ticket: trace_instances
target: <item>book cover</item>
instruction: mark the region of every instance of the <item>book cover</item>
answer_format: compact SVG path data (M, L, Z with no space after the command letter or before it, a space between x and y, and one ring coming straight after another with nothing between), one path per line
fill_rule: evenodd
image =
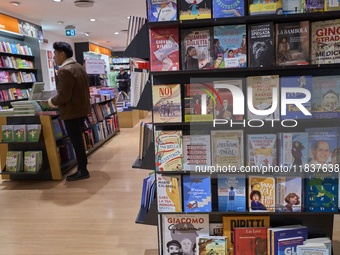
M211 166L211 160L210 139L210 135L184 135L183 138L183 170L190 171L195 171L198 167L198 169L202 169Z
M279 133L278 136L278 159L279 165L294 170L298 172L304 168L307 163L308 155L308 133Z
M218 211L223 212L246 212L246 182L245 175L242 174L238 175L230 174L226 175L218 175L217 185L218 191Z
M280 212L301 212L302 196L302 177L294 177L280 176L276 178L276 189L275 193L276 197L276 202L275 211Z
M203 28L199 29L181 29L181 64L183 70L188 70L209 69L213 68L213 28Z
M281 77L280 80L281 84L281 88L303 88L308 90L311 94L312 96L312 76L290 76L286 77ZM287 104L286 107L286 115L283 115L282 109L281 112L281 119L310 119L313 117L310 115L311 116L306 115L294 104ZM307 96L306 95L301 93L289 92L291 93L286 93L286 98L289 99L303 99ZM312 113L312 99L311 99L307 102L302 104L310 113Z
M35 172L39 170L39 155L38 151L25 151L24 154L24 171L27 172Z
M182 193L181 176L179 175L173 175L169 176L162 174L158 174L156 175L157 181L157 198L158 212L181 212L182 210L181 206L182 202Z
M251 167L257 166L260 170L262 167L275 166L277 165L276 157L277 153L276 134L257 134L255 135L247 135L248 140L247 157L247 165Z
M280 116L279 111L279 86L280 80L278 75L274 75L270 76L251 76L247 78L247 82L248 92L250 87L252 91L252 104L255 110L268 110L273 107L274 99L276 100L276 109L273 113L266 115L259 115L252 112L248 109L248 120L257 119L267 120L268 119L279 119ZM277 88L277 92L278 93L274 94L273 88ZM248 107L249 109L249 104Z
M337 0L325 0L324 5L324 10L327 11L339 11L340 9L339 1Z
M2 142L6 143L7 142L13 142L14 140L14 138L13 125L2 125Z
M18 151L8 151L6 155L6 171L9 172L17 172L21 171L20 166L20 162L18 161L22 160L19 158L22 156L22 152Z
M231 167L240 168L243 164L244 160L243 151L243 130L239 130L227 131L223 130L219 131L215 131L211 131L212 155L212 166L221 167L221 168L230 166Z
M198 175L197 176L191 175L183 175L183 192L184 208L184 212L211 212L212 208L211 199L211 189L210 176L206 176Z
M175 0L148 0L148 12L149 22L153 22L170 21L177 20L177 1Z
M209 214L162 214L162 228L163 250L163 254L170 254L170 250L173 253L191 255L196 255L196 239L198 236L209 235Z
M53 119L52 121L53 129L55 137L55 139L61 138L62 137L62 133L59 121L58 119Z
M292 237L294 238L279 239L278 242L278 255L295 254L297 254L297 245L303 245L304 239L303 241L303 237Z
M304 11L303 5L301 0L283 0L282 3L283 14L290 14L303 13Z
M245 10L244 1L230 0L212 0L213 8L213 18L238 17L246 15L245 14Z
M179 37L178 28L169 28L165 29L150 29L150 52L151 56L150 57L151 71L174 71L179 70Z
M214 99L211 97L212 93L212 83L196 83L194 84L186 84L185 107L185 122L213 121Z
M182 122L181 96L181 88L180 84L176 84L172 85L153 85L153 122L157 123Z
M27 136L27 126L25 125L14 125L13 128L14 138L14 142L26 142Z
M9 83L11 82L10 78L8 74L8 72L4 71L0 71L0 83Z
M340 89L340 76L320 76L318 77L313 77L312 82L313 82L312 93L312 117L320 119L325 118L340 118L340 107L339 103Z
M180 8L179 20L183 20L204 19L210 19L211 17L211 4L212 6L211 0L179 0Z
M155 131L155 161L156 171L169 171L182 170L183 164L182 141L182 131Z
M249 176L249 183L248 192L249 198L248 200L249 212L275 212L275 179L271 177L265 176Z
M247 67L247 46L246 29L246 25L232 25L228 26L214 26L214 68L236 68Z
M311 43L311 64L325 64L340 63L340 55L338 54L339 50L340 37L339 34L340 32L338 28L340 24L340 19L336 19L334 20L327 20L315 22L312 22Z
M249 30L248 35L248 45L249 43L248 53L249 57L248 66L253 67L269 67L274 65L274 28L272 22L267 23L252 25L247 26Z
M211 236L198 236L196 242L196 246L198 250L198 254L210 254L227 255L226 249L227 245L227 238L225 237Z
M234 254L234 228L240 227L247 228L269 227L270 225L270 217L268 216L248 216L234 215L232 216L222 216L223 232L223 236L226 236L228 241L228 251L230 254Z
M243 85L243 79L227 79L229 80L218 81L214 81L213 86L216 92L215 100L216 102L214 109L214 119L221 119L237 121L238 120L243 120L243 115L234 115L233 113L234 103L233 96L231 92L227 87L227 86L232 85L238 88L242 91ZM219 99L220 97L221 101L220 103ZM218 94L219 98L217 96Z
M324 6L326 1L322 0L304 0L305 2L305 11L306 13L315 12L323 12L324 10Z
M41 132L41 125L39 124L35 125L27 125L27 141L30 142L37 142L39 141L39 137Z
M256 228L251 228L245 227L247 228L241 227L243 228L234 228L234 255L255 254L268 254L267 247L267 229L266 227Z
M282 14L282 0L275 0L271 1L261 0L249 0L249 15L257 15L276 14Z
M276 55L276 65L282 65L286 66L293 65L309 65L309 21L303 21L301 22L282 23L276 24L276 47L275 51Z
M328 249L318 248L307 247L301 246L297 246L297 255L331 255Z
M209 235L212 236L223 236L223 227L222 223L209 223Z

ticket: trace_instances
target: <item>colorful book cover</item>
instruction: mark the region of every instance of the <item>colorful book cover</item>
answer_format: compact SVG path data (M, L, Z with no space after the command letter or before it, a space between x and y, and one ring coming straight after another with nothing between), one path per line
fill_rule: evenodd
M27 141L30 142L37 142L39 141L39 137L41 132L41 125L39 124L35 125L27 125Z
M288 169L292 169L298 172L303 169L307 163L308 155L308 133L278 133L278 161L280 166L287 167Z
M179 39L178 28L169 28L165 29L150 29L150 52L151 56L150 57L151 71L174 71L179 70Z
M211 160L210 139L210 135L184 135L183 138L183 170L190 171L195 171L197 168L206 170L207 167L211 166Z
M290 14L303 13L304 11L303 5L301 0L283 0L282 3L283 14Z
M274 98L276 101L276 108L274 112L270 114L265 115L261 115L253 113L250 109L250 105L248 105L249 110L248 111L248 120L257 119L267 120L270 119L279 119L280 116L279 111L279 86L280 80L278 75L274 75L270 76L251 76L247 78L247 82L248 92L250 87L252 91L252 106L257 110L268 110L273 108ZM277 88L277 92L275 95L273 92L273 88Z
M340 18L335 20L327 20L315 22L312 22L311 43L311 64L325 64L340 63L339 47L340 41L339 30L338 28L340 24Z
M209 226L209 235L212 236L223 236L223 227L222 223L210 223Z
M211 17L211 4L212 6L211 0L179 0L180 6L180 10L179 19L182 20L205 19L210 19Z
M247 165L251 167L255 166L261 168L261 167L276 166L277 164L276 157L277 153L276 134L255 134L253 135L247 135L248 140L247 157Z
M59 121L58 119L53 119L52 122L54 132L55 138L56 139L60 138L62 137L62 133Z
M157 123L182 122L181 97L181 88L180 84L176 84L172 85L153 85L153 123Z
M303 22L280 23L276 25L276 47L275 51L276 55L276 65L278 66L285 65L283 66L296 65L309 65L309 21L301 21Z
M267 247L267 227L255 228L241 227L243 228L234 228L234 255L255 254L268 254Z
M324 6L324 10L327 11L339 11L340 9L339 1L337 0L325 0Z
M157 198L158 212L180 212L182 211L181 204L182 204L181 177L180 175L173 175L169 176L162 174L158 174L156 175L157 181Z
M223 236L226 236L228 241L227 245L228 247L228 251L230 254L234 254L234 228L241 227L246 228L250 228L269 227L270 225L270 217L268 216L248 216L235 215L231 216L222 216L223 230Z
M290 76L288 77L282 77L280 78L281 84L281 88L302 88L308 90L312 95L312 76ZM286 107L286 115L283 115L283 111L281 109L281 119L310 119L313 117L310 115L306 115L294 104L287 104ZM306 95L301 93L289 92L290 93L286 93L286 98L289 99L303 99L307 96ZM312 112L312 99L311 99L307 102L302 104L311 114Z
M278 242L278 255L297 254L297 245L303 245L304 239L303 241L303 237L292 237L294 238L279 239Z
M149 22L172 21L177 19L177 1L175 0L148 0L148 12Z
M163 254L171 254L170 250L174 254L196 255L196 238L199 236L209 235L209 214L162 214L162 226Z
M324 10L325 1L323 0L304 0L305 2L305 11L306 13L315 12L323 12Z
M249 176L249 186L248 193L249 197L248 202L249 208L249 212L275 212L275 179L271 177L265 176Z
M196 246L198 249L198 253L196 254L208 254L215 255L213 254L223 255L227 255L226 249L227 247L227 238L225 237L211 236L198 236L196 242Z
M242 91L243 85L243 79L230 79L228 80L218 81L214 81L213 86L219 97L219 98L216 95L215 99L216 103L214 109L214 119L223 119L236 121L239 120L243 120L243 115L234 115L233 112L234 104L233 95L232 93L227 87L231 85L234 86ZM219 100L220 97L221 101L221 103Z
M276 206L275 211L280 212L301 212L302 196L302 177L292 177L280 176L276 178L276 189L275 193L276 197Z
M339 103L340 89L340 76L320 76L318 77L313 77L312 100L313 105L312 106L312 117L317 119L328 118L340 118L340 107Z
M245 14L244 7L245 9L244 2L245 1L231 0L213 0L213 18L238 17L246 15Z
M171 171L182 170L183 164L182 141L182 131L155 131L155 161L156 171Z
M213 116L214 102L212 96L211 98L212 92L212 83L196 83L194 84L186 84L185 107L185 122L213 121ZM210 94L206 93L208 92L211 93Z
M249 31L248 36L248 40L249 46L248 50L249 60L248 66L253 67L269 67L274 65L274 28L272 22L267 23L252 25L248 26Z
M37 172L39 169L39 155L38 151L25 151L24 154L24 171L27 172Z
M229 167L227 166L239 168L243 165L244 160L243 151L243 130L239 130L227 131L223 130L219 131L215 131L211 131L212 155L212 166L219 167Z
M236 68L247 67L247 46L246 29L246 25L232 25L228 26L214 26L214 68Z
M274 0L270 1L262 0L249 0L249 15L256 15L275 14L282 14L282 0Z
M204 28L200 29L181 29L181 52L182 70L188 70L209 69L213 68L213 28Z
M14 138L14 142L26 142L27 136L27 126L25 125L14 125L13 128Z
M246 182L245 175L237 175L229 174L227 175L218 175L218 180L217 184L218 192L218 211L223 212L246 212Z
M11 82L9 76L8 77L8 72L4 71L0 71L0 83L7 83Z
M2 142L6 143L7 142L13 142L14 140L14 138L13 125L2 125Z
M211 193L211 189L210 176L204 176L200 175L196 176L190 175L183 175L183 192L184 208L184 212L212 212Z
M6 171L9 172L20 172L22 169L22 163L23 152L21 151L8 151L6 155Z

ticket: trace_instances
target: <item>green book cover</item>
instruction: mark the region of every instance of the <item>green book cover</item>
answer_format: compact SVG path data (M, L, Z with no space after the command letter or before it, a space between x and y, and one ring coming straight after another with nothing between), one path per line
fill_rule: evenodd
M35 125L27 125L27 141L30 142L37 142L39 141L39 137L41 132L41 125L39 124Z
M36 172L38 168L39 156L39 152L37 151L25 151L24 156L24 171L27 172Z
M11 172L15 172L20 171L19 164L20 153L17 151L8 151L6 157L6 171Z
M2 128L2 142L13 142L14 138L13 137L13 125L3 125Z
M14 125L13 129L14 131L14 142L26 142L26 125Z

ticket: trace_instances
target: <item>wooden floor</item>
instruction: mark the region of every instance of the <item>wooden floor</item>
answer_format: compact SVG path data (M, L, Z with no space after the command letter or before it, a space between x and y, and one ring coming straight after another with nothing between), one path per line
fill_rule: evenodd
M119 255L157 255L157 229L153 226L135 224L135 219L138 214L142 187L142 179L148 176L149 171L130 168L138 155L138 147L139 125L131 129L122 129L120 133L89 157L89 170L91 175L90 179L75 182L57 181L1 181L0 186L0 208L1 212L0 233L0 255ZM335 221L334 244L334 254L340 254L340 217L336 217ZM142 121L151 121L150 116ZM283 225L290 224L282 221Z

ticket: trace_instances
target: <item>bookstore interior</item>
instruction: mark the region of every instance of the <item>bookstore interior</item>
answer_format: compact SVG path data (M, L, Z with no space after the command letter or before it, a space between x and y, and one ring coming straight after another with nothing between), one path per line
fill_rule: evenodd
M86 69L90 83L91 112L85 120L82 136L87 156L111 144L131 128L138 129L136 154L130 163L129 179L145 176L139 180L141 193L125 196L138 196L138 209L129 226L155 226L146 230L156 233L153 245L159 255L323 255L340 254L340 233L336 222L340 206L340 0L134 0L142 3L146 9L138 16L129 16L127 27L126 46L119 52L92 41L73 42L74 59ZM43 27L10 15L0 14L0 151L2 180L9 182L48 180L63 181L66 174L77 166L77 158L58 108L51 108L46 100L58 94L58 67L54 61L52 43L45 42ZM95 6L99 1L74 1L85 6ZM70 26L65 34L75 32ZM134 175L139 169L145 175ZM147 249L138 254L149 255Z

